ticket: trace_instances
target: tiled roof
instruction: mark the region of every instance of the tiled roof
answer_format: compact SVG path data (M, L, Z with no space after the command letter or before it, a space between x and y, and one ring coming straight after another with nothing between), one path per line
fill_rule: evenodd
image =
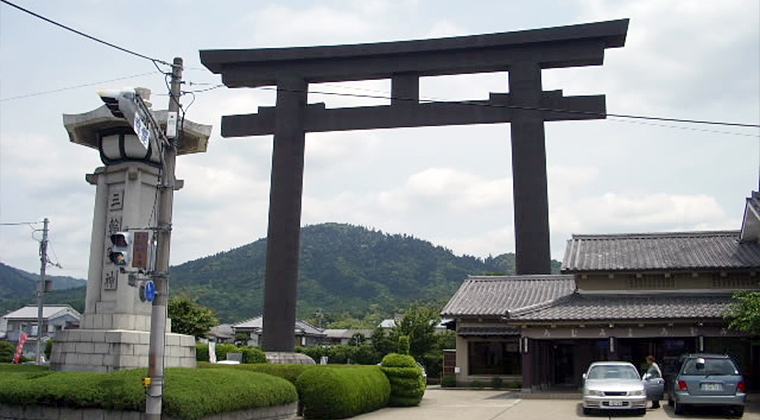
M758 241L760 238L760 193L753 191L751 197L747 198L742 225L741 238L744 241Z
M460 327L457 331L457 335L462 336L519 336L521 333L521 329L517 327Z
M43 319L48 319L62 315L68 312L69 313L76 317L82 316L75 310L68 305L43 305ZM12 319L38 319L38 306L27 306L3 315L3 318Z
M561 271L571 273L597 271L646 270L738 269L760 268L760 244L756 242L740 242L738 231L729 231L655 233L633 234L575 235L568 241Z
M506 315L508 311L548 303L560 297L572 293L576 286L572 275L530 275L526 276L472 276L465 280L458 290L442 310L441 317L469 317Z
M539 321L546 321L643 320L650 320L705 319L722 318L724 313L732 302L731 295L725 294L697 295L692 296L680 294L640 295L590 295L574 293L557 300L551 304L538 309L518 311L511 314L510 320Z
M307 335L324 336L325 334L318 328L302 320L296 320L294 327L295 332ZM232 325L233 330L238 329L244 329L263 330L263 317L259 316L254 318L249 319L236 324Z

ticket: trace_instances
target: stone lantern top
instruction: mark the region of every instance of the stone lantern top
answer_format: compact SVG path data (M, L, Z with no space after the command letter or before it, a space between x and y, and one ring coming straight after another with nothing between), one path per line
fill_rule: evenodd
M114 117L105 105L104 105L94 110L80 114L63 114L63 121L71 142L100 150L100 136L104 132L116 129L133 130L125 119ZM212 126L185 120L181 137L177 140L177 155L206 152ZM152 111L156 121L164 130L166 125L168 111L164 110Z

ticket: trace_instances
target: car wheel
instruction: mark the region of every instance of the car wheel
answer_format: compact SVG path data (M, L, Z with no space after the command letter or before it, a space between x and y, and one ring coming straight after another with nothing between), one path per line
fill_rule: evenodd
M672 407L674 404L674 403L673 399L669 398L668 398L667 402L668 406Z
M583 414L586 415L590 415L592 411L591 410L590 408L584 407L583 408Z
M641 416L645 416L646 414L646 408L642 408L644 409L640 409L636 410L636 415Z
M684 410L685 408L683 404L676 401L674 401L674 413L678 415L684 414Z
M732 410L733 417L740 418L743 416L744 412L744 406L739 406L741 407L734 407Z

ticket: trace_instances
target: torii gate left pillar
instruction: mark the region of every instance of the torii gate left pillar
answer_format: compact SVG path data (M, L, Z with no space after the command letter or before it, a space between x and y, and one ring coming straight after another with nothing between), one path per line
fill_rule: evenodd
M222 74L224 84L230 87L277 86L277 102L274 108L260 108L257 114L225 116L222 121L222 136L229 137L274 134L263 322L263 350L270 352L293 352L294 334L305 141L305 133L387 128L496 123L511 122L511 129L517 274L550 274L548 206L544 121L605 118L605 96L564 97L561 91L544 92L541 85L541 69L602 65L605 48L623 47L628 26L628 19L580 25L516 32L440 39L337 46L270 49L201 51L201 62L214 73ZM419 103L419 77L508 71L509 72L509 94L494 94L486 101ZM323 104L307 105L308 83L317 83L380 79L392 80L391 104L387 106L327 109Z

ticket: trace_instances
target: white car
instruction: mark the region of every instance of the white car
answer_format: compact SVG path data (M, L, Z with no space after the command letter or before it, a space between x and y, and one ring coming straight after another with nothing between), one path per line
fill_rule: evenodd
M645 384L634 365L628 362L610 361L593 362L583 376L583 414L589 414L595 410L633 410L642 415L646 414L647 396Z

